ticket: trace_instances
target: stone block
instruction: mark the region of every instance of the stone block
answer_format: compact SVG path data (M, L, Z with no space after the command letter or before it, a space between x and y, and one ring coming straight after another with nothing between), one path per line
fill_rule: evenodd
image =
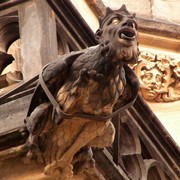
M22 68L23 72L24 80L28 80L33 77L40 72L43 66L49 62L56 59L58 55L57 44L56 27L54 14L52 10L49 6L46 1L42 0L32 0L34 1L29 1L26 3L21 4L21 6L19 6L19 21L20 27L21 49L21 54L23 63L23 67Z
M180 25L179 22L180 24L180 10L179 12L180 8L180 1L178 0L153 0L153 13L154 19L168 21L172 23L174 23Z
M151 4L150 0L137 0L139 1L135 0L103 0L104 4L107 6L111 7L113 9L119 9L123 3L124 4L125 4L128 10L128 11L133 12L137 14L137 16L143 16L144 18L148 18L152 17L151 10Z

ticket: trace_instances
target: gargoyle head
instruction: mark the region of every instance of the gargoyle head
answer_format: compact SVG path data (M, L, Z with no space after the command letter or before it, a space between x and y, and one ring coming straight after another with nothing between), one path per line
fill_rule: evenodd
M101 19L99 19L100 27L97 31L96 33L96 37L101 44L109 44L114 51L115 52L116 60L120 60L126 63L136 63L138 59L139 52L138 48L137 33L137 24L135 20L135 14L130 14L127 10L125 5L121 5L123 6L118 10L113 10L109 8L106 9L106 15Z

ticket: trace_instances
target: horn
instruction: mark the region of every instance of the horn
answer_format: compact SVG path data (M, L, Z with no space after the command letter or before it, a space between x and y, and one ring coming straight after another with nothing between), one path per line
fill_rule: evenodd
M129 13L126 7L127 6L123 4L119 10L119 11L123 11Z
M111 8L107 7L106 10L104 17L98 17L98 19L100 27L101 27L101 26L105 20L108 15L114 12Z
M106 10L106 15L104 16L106 16L112 13L113 11L111 8L107 7Z
M101 25L103 21L103 17L98 17L99 24Z

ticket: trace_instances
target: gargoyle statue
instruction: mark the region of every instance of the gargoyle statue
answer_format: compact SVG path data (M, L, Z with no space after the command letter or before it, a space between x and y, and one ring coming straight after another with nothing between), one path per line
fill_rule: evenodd
M111 118L117 114L122 110L132 105L136 98L139 88L139 83L137 78L133 71L129 68L127 64L137 62L139 53L137 38L137 25L133 14L129 13L124 5L118 10L113 10L107 8L105 16L99 20L101 28L95 33L100 45L83 50L67 54L61 57L45 66L39 78L39 83L33 95L27 116L25 120L26 127L29 132L28 142L29 146L29 151L27 155L27 159L35 158L45 166L44 171L45 175L55 176L62 180L74 178L81 174L86 179L100 179L97 174L89 173L89 178L87 172L94 168L94 162L92 155L91 147L102 148L110 146L114 139L115 129L111 122Z

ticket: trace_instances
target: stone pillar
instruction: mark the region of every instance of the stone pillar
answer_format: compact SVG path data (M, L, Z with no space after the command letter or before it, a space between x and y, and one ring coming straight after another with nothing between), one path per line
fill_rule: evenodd
M32 0L25 3L22 3L19 7L18 14L19 12L19 25L20 29L21 49L22 62L23 66L22 69L25 82L27 80L28 80L38 74L41 70L44 65L51 61L56 59L58 55L57 40L56 33L56 29L55 18L54 14L52 10L49 6L46 1L42 0Z

